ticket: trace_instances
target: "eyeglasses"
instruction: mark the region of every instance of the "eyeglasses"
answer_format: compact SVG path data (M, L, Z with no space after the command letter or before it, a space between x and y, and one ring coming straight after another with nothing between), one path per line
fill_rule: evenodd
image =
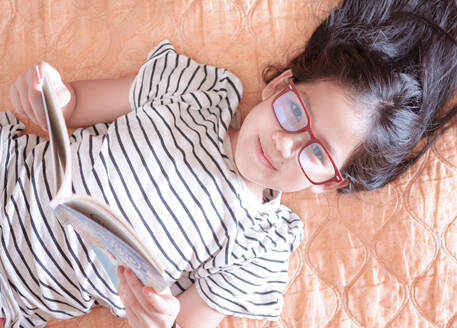
M297 89L291 79L288 86L273 100L272 105L273 111L282 129L290 133L301 133L307 131L311 138L301 149L298 154L298 161L301 168L306 177L313 184L318 185L333 181L338 182L343 181L342 175L330 155L327 149L314 135L311 128L310 116L302 99Z

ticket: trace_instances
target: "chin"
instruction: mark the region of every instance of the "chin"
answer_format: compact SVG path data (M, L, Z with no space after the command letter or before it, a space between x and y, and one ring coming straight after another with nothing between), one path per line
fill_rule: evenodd
M249 178L245 178L245 180L249 180L250 182L262 187L265 188L271 189L276 191L285 192L295 192L310 188L312 186L311 185L289 186L285 186L281 184L270 183L272 182L270 181L266 181L261 179Z
M287 185L287 186L280 184L272 184L265 187L268 188L282 192L289 192L287 193L298 192L307 189L311 188L312 184L306 183L307 184L293 185Z
M273 180L261 175L261 170L251 170L253 169L244 170L243 166L239 166L241 167L237 167L241 177L242 177L245 182L248 181L251 183L263 188L267 188L275 190L282 192L294 192L309 188L311 186L309 183L305 184L295 185L285 185L281 183L276 183Z

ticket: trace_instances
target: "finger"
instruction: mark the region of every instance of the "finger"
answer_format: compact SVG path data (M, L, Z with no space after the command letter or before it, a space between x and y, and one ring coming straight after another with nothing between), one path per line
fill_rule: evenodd
M41 62L37 64L40 75L42 78L45 74L46 75L50 84L50 86L54 88L54 90L57 90L60 83L62 83L62 79L59 72L52 66L46 62Z
M142 311L137 312L129 311L127 314L128 321L130 326L135 328L140 327L171 327L177 316L172 316L151 312L147 313Z
M120 281L124 279L123 274L124 267L121 265L120 264L117 268L117 269L116 273L119 280Z
M126 308L132 309L136 312L144 311L143 307L142 306L139 302L136 296L136 295L130 286L127 279L126 278L125 274L126 268L123 268L124 274L122 274L119 280L119 284L118 291L120 296L123 301Z
M129 308L126 308L126 316L128 320L129 326L134 328L139 326L140 319L137 314L137 312Z
M15 85L16 84L12 84L10 88L10 97L12 104L13 107L16 112L21 115L25 115L22 105L20 100L18 91Z
M131 304L130 301L133 295L131 292L123 272L126 269L122 266L118 266L117 273L118 278L119 282L118 289L118 293L121 298L126 306Z
M126 281L135 297L145 312L152 312L150 311L158 312L152 305L149 300L148 298L143 292L144 285L143 284L130 269L124 269L124 274Z
M173 317L168 316L161 314L153 313L149 315L142 318L142 322L144 327L172 327L173 323L176 319Z
M129 324L133 327L135 327L135 324L139 319L137 315L138 311L139 304L135 301L135 297L131 292L126 280L122 272L124 268L120 265L117 270L117 274L119 281L118 289L118 293L125 307L126 314L129 320Z
M62 107L66 106L70 102L71 98L71 93L69 89L65 83L64 83L60 74L54 67L45 62L42 62L37 65L37 69L40 73L40 75L46 74L49 83L51 87L55 92L59 105Z
M119 267L117 272L119 280L119 291L121 298L129 299L124 302L126 307L127 315L129 320L129 324L133 327L170 327L175 319L178 311L176 311L174 315L159 313L152 308L149 304L147 310L139 304L138 298L134 295L136 301L132 301L133 290L129 284L129 281L135 284L137 283L142 287L144 287L142 283L137 279L134 273L125 268ZM143 294L143 298L147 298L147 296ZM136 289L138 286L133 285Z
M56 92L60 107L64 107L70 102L71 98L71 93L66 84L61 80L60 80L56 87Z
M136 313L130 312L126 313L130 327L138 328L139 327L172 327L172 325L175 320L176 319L165 315L154 313L147 314L143 312Z
M16 88L17 88L20 101L25 116L26 116L34 122L36 122L36 119L34 115L34 111L32 109L28 99L28 87L25 75L21 75L16 82Z
M180 304L177 298L171 295L163 295L156 293L153 289L149 287L145 287L143 290L143 294L145 295L155 311L156 312L171 316L176 317L178 313L180 308Z

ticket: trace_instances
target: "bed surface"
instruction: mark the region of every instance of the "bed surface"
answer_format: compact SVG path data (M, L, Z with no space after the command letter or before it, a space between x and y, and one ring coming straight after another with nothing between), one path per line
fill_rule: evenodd
M457 128L452 128L426 155L399 180L377 191L343 196L333 193L316 195L306 191L285 195L282 201L300 215L305 225L305 239L290 261L290 282L286 290L284 307L280 322L257 321L227 317L219 327L387 327L457 327L457 196ZM9 86L19 74L40 60L46 61L61 71L65 80L120 77L136 72L150 49L163 39L169 39L177 50L201 62L228 68L242 79L245 92L240 108L243 117L258 100L263 83L260 77L263 66L269 63L280 64L301 48L319 22L337 2L329 0L216 0L194 1L74 0L56 1L2 0L0 4L0 111L11 110ZM128 327L126 320L113 317L106 308L97 307L89 315L64 321L52 321L48 327ZM28 132L43 134L38 128L28 124Z

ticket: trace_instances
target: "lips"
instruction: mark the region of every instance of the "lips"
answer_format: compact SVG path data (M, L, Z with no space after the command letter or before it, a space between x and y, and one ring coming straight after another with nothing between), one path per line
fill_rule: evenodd
M274 170L277 170L273 165L268 157L264 152L260 141L260 138L258 138L258 145L257 154L261 163L270 168Z

